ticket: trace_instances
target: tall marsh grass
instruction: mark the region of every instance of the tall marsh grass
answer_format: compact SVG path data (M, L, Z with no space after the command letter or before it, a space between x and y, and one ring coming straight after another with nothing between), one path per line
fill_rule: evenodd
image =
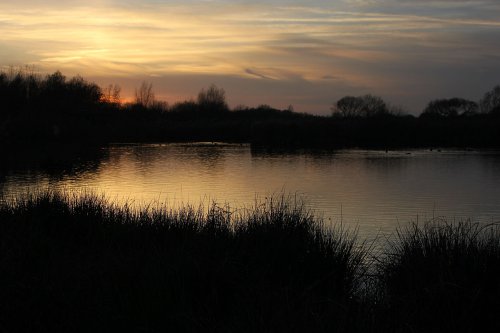
M396 238L390 242L387 254L379 266L379 279L382 291L385 295L384 300L392 328L396 327L401 331L428 332L500 332L500 229L498 224L482 225L469 222L448 223L444 221L435 220L422 225L414 224L398 229Z
M369 251L354 233L339 227L329 229L295 198L274 197L247 209L234 210L214 204L204 208L186 207L174 210L162 206L139 209L115 205L96 195L44 192L2 201L0 207L0 332L68 331L73 332L114 331L249 332L497 332L500 328L500 228L496 225L482 226L470 222L450 223L435 221L425 224L411 224L397 230L396 235L385 247L385 254L369 261Z
M265 201L252 209L233 211L215 204L206 209L189 207L173 210L163 207L136 210L126 206L116 206L95 195L76 195L47 192L8 201L0 206L0 269L3 281L0 285L0 329L11 332L32 331L101 331L106 329L132 331L215 331L219 332L270 331L350 331L361 302L355 293L363 274L363 251L356 244L355 235L343 230L325 231L318 219L301 204L283 197Z

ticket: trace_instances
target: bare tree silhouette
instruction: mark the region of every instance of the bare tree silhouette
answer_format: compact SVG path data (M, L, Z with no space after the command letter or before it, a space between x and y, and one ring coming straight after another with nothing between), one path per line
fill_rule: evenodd
M155 95L152 87L152 83L149 83L145 81L143 81L138 89L135 90L135 103L142 106L147 108L153 106L155 102Z
M497 85L490 91L486 93L483 97L480 102L480 108L482 113L493 113L497 114L500 113L500 85Z
M228 109L228 106L226 100L225 93L224 89L218 87L213 83L207 90L203 89L199 92L197 100L200 109L208 111L224 111Z
M102 99L104 103L105 102L115 104L120 104L121 102L121 88L119 85L115 84L109 84L107 87L103 88L103 95Z

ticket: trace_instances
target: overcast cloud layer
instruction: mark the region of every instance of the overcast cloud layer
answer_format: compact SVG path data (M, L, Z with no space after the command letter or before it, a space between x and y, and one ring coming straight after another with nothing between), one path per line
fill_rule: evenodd
M58 1L21 0L14 3L0 3L0 66L33 64L42 72L60 70L69 75L80 74L101 84L118 83L123 86L125 95L131 96L134 87L145 79L153 82L157 95L171 102L195 96L199 89L211 83L225 87L231 104L255 105L264 103L283 108L291 104L299 111L327 114L332 103L342 96L370 93L380 95L393 104L401 105L418 114L430 99L458 96L476 100L500 81L500 1L368 0L313 1L232 1L94 0L88 1L66 0L62 6Z

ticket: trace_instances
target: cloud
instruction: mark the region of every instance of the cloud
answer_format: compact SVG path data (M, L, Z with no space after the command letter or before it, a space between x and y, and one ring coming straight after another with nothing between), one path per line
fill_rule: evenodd
M247 68L246 70L245 68L245 73L249 74L258 78L270 80L272 79L274 79L269 76L262 74L256 71L249 68Z
M350 94L365 93L380 94L418 112L430 98L464 93L476 99L498 81L500 45L496 42L500 39L500 4L496 1L420 1L394 0L354 1L180 1L94 0L42 1L28 0L21 3L0 3L0 57L3 65L32 63L46 71L61 70L69 75L77 73L113 81L134 77L189 77L190 82L201 83L208 77L224 78L230 85L239 80L231 91L247 103L246 95L235 88L259 92L254 96L278 103L277 95L285 101L287 93L295 103L315 112L328 112L332 98L344 91ZM300 89L314 97L309 98Z
M321 79L326 80L338 80L339 78L335 76L331 75L325 75L321 77Z

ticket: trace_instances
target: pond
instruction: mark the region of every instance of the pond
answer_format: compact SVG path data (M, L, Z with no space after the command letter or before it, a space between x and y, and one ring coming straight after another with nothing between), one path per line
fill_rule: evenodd
M93 151L73 151L69 154L57 151L19 152L3 161L0 170L0 190L6 198L40 188L87 190L104 195L113 202L141 205L165 203L175 208L189 203L197 207L202 202L206 206L215 201L222 205L227 203L233 208L248 208L270 196L285 194L301 200L328 224L339 223L358 229L361 236L369 239L381 234L390 234L399 226L414 221L423 222L433 218L443 217L450 221L472 220L482 223L500 222L500 152L492 151L417 150L399 151L348 150L328 151L276 152L254 149L249 145L214 143L164 144L113 145Z

